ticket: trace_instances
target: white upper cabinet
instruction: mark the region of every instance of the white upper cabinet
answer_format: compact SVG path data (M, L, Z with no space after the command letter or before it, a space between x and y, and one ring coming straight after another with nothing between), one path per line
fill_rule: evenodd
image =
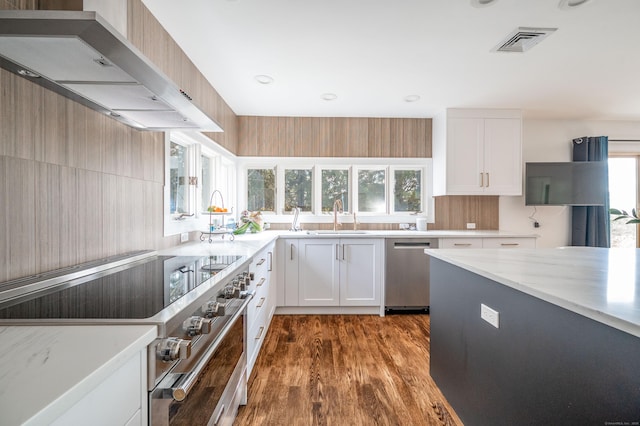
M434 195L522 195L522 123L521 112L517 110L449 109L441 116L434 118L433 125L434 133L433 148Z

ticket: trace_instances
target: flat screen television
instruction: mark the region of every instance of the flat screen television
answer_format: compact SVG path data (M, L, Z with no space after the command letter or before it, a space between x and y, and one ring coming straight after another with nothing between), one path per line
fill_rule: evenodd
M546 205L555 206L566 205L581 206L604 205L608 191L607 162L603 161L596 161L592 162L555 162L525 163L525 204L531 206Z

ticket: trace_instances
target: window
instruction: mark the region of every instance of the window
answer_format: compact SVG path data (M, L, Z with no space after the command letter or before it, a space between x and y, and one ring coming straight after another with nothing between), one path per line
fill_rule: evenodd
M169 169L169 175L170 212L178 214L183 213L189 213L188 161L187 152L187 147L172 141L170 144Z
M628 156L626 157L610 157L608 161L609 179L610 207L630 213L638 204L637 196L638 192L638 178L637 174L638 162L638 156ZM634 248L638 247L638 240L637 236L638 226L631 224L627 224L625 219L614 221L615 215L611 215L611 247L617 247Z
M276 182L274 169L248 169L247 174L247 209L250 211L261 211L276 212L275 197Z
M201 195L201 212L206 212L210 202L210 195L213 191L213 183L214 171L213 166L214 160L210 157L202 154L201 159L201 175L200 179Z
M311 169L286 169L284 175L284 212L291 212L296 206L303 212L312 212L312 192L313 174Z
M305 213L303 222L330 223L332 219L334 202L339 199L342 203L341 213L346 223L351 223L354 213L361 222L408 223L415 221L415 212L424 212L429 221L433 221L433 199L431 195L431 183L427 180L431 175L431 159L367 158L280 158L247 157L237 160L242 171L238 176L240 188L239 210L262 211L266 222L285 223L291 220L291 212L296 207Z
M340 199L342 203L344 212L350 211L349 200L349 169L321 169L321 213L329 213L333 211L333 205L336 199Z
M386 170L382 168L380 169L359 169L358 172L357 184L358 198L357 210L360 212L386 214Z
M403 212L408 213L422 211L422 174L421 170L401 170L395 169L393 173L394 184L393 195L394 202L393 207L393 212Z

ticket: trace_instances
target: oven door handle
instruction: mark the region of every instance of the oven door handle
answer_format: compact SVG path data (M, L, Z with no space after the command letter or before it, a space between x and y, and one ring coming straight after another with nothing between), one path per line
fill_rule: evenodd
M248 305L254 296L254 292L248 292L246 298L241 306L214 341L207 351L191 372L180 378L171 389L171 396L177 401L181 401L185 399L197 381L202 371L207 365L211 357L240 315L244 313Z

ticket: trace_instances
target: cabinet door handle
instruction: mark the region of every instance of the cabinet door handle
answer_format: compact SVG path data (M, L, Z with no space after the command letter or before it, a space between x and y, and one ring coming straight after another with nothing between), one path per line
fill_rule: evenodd
M480 175L480 187L484 187L484 173L481 172Z
M262 325L259 329L259 333L258 334L255 338L255 340L259 340L262 336L265 327L263 326Z
M344 262L345 258L345 247L343 243L342 245L342 259Z
M272 271L273 270L272 265L272 252L268 252L269 260L269 262L268 271Z
M454 243L454 246L459 247L467 247L473 245L470 243Z
M519 243L501 243L501 246L510 247L515 247L519 246Z
M486 178L487 184L486 182L486 187L489 187L490 185L490 179L488 171L486 174Z
M293 260L293 245L291 242L290 247L290 260Z
M262 265L265 261L267 259L262 258L261 260L257 262L256 266L258 266Z
M262 307L265 301L265 297L262 297L259 302L256 306L256 308L258 308Z
M255 285L258 287L262 286L265 283L266 279L267 278L262 277L258 283Z

